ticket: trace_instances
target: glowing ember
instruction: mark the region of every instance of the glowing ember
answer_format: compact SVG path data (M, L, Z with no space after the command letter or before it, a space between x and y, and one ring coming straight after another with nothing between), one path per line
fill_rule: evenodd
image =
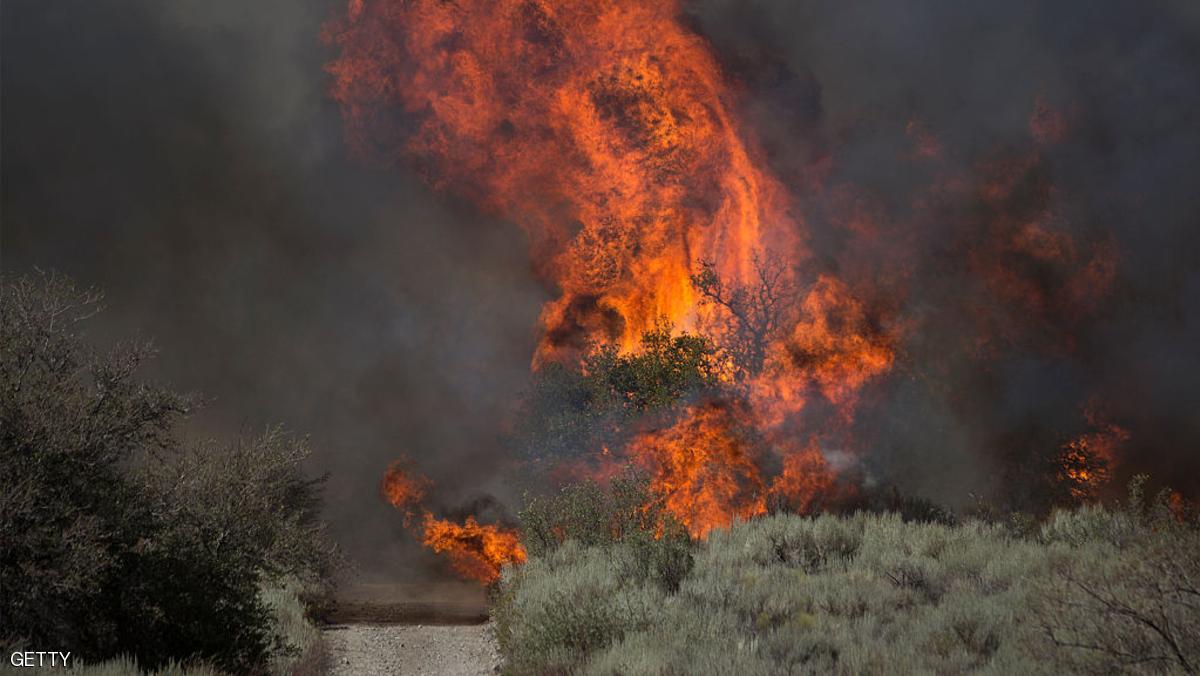
M1084 412L1090 423L1100 429L1079 436L1064 444L1060 457L1059 479L1067 488L1073 499L1081 501L1096 499L1098 492L1112 479L1111 468L1115 461L1119 446L1130 438L1129 432L1118 426L1099 422L1097 413L1090 409Z

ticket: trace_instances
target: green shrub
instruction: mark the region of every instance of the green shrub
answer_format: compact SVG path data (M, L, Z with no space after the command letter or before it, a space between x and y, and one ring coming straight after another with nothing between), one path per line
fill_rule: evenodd
M572 540L533 558L523 569L509 572L500 587L505 600L496 611L509 670L514 673L657 674L724 673L753 674L810 673L879 674L906 673L1186 673L1195 670L1200 650L1200 589L1200 533L1192 526L1160 521L1146 505L1131 504L1118 509L1085 508L1056 514L1031 537L1018 537L1007 524L907 522L898 514L805 517L774 515L715 531L694 549L693 564L672 595L649 577L629 573L625 562L636 554L626 540L584 546Z
M642 335L640 350L634 354L623 353L616 345L599 345L586 356L577 368L557 363L547 364L536 373L529 389L522 398L512 441L520 454L534 461L549 460L554 464L588 450L605 446L618 447L628 437L634 420L667 409L697 394L720 386L722 363L712 342L703 336L685 332L674 335L665 319Z
M82 326L98 311L99 294L81 290L59 276L0 281L0 521L0 581L6 607L0 614L0 642L9 646L58 645L90 663L125 655L147 669L165 668L172 663L203 661L225 670L243 672L263 666L283 645L270 608L258 592L264 585L289 575L316 580L337 561L317 516L319 483L305 479L300 466L309 451L303 441L271 429L258 438L229 445L210 443L182 448L173 434L191 400L140 379L138 371L152 351L143 343L97 352L84 341Z
M267 587L259 593L272 615L274 626L281 640L282 648L273 657L270 663L270 672L278 676L317 676L322 673L325 654L320 630L308 619L305 605L302 601L306 591L304 582L291 578Z
M643 586L624 577L621 564L606 549L586 548L569 541L547 556L534 560L517 570L507 570L500 587L513 590L493 607L498 639L508 659L507 668L511 673L534 674L569 671L581 665L590 653L607 646L627 632L655 624L667 597L653 585Z
M685 528L664 509L650 492L645 477L635 473L629 473L615 478L606 485L590 482L568 484L554 494L529 498L519 517L523 541L530 555L536 557L550 553L568 541L587 546L606 547L623 542L623 576L642 581L651 580L667 591L673 591L691 567L691 540Z

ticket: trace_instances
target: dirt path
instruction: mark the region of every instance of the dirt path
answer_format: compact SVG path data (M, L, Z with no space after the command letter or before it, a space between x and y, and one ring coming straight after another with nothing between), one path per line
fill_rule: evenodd
M419 675L480 676L496 674L500 661L491 623L464 626L398 625L379 625L357 624L330 626L323 631L328 651L329 674L333 676Z

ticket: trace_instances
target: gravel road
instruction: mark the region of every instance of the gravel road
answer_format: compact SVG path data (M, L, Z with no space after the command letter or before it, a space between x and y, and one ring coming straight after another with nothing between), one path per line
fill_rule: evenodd
M333 676L418 675L479 676L495 674L499 670L500 660L491 623L465 626L397 625L354 624L330 626L323 631L328 651L329 674Z

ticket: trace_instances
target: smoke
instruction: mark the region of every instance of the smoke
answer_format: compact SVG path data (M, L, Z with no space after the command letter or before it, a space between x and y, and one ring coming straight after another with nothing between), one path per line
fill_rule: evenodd
M799 187L822 181L803 195L816 251L843 276L886 279L897 274L888 262L911 256L911 268L900 271L909 286L902 310L920 329L906 336L905 360L920 370L891 379L876 405L857 421L872 439L871 460L877 473L934 499L960 504L967 492L994 491L999 461L1021 457L1029 446L1053 444L1082 422L1079 403L1098 396L1110 417L1132 430L1124 455L1125 474L1143 470L1194 493L1200 462L1200 419L1192 411L1199 394L1200 336L1200 199L1190 178L1200 153L1200 90L1193 77L1200 63L1200 14L1192 3L1079 3L793 2L717 0L689 5L690 20L710 39L747 90L746 117L762 137L776 169ZM1082 245L1115 251L1115 279L1093 309L1063 301L1041 335L1021 335L987 361L954 352L972 313L989 312L1001 329L1029 319L996 312L997 299L982 292L962 263L972 252L959 244L984 233L972 222L979 204L947 195L947 177L980 176L982 163L1012 156L1037 156L1034 187L1016 191L1005 207L1016 220L1050 213L1053 227ZM1036 106L1059 115L1066 132L1052 144L1037 142ZM877 225L876 240L865 246L838 226L859 210ZM921 134L934 141L937 161L914 156ZM1054 285L1035 274L1039 293Z
M110 308L96 329L99 339L142 333L162 348L154 376L213 398L196 422L198 433L226 436L276 420L313 436L317 470L331 470L330 518L353 557L369 568L396 565L404 526L376 492L384 467L401 454L412 456L450 504L505 490L494 480L503 464L497 441L510 402L526 380L540 306L549 296L529 269L528 242L518 229L440 196L405 169L368 166L347 156L340 113L327 96L320 25L345 4L328 0L8 1L2 6L2 260L6 273L47 266L107 289ZM856 424L872 430L871 472L935 499L960 503L967 492L994 488L997 451L1047 443L1084 425L1079 404L1098 393L1112 418L1131 429L1128 471L1147 469L1196 493L1199 474L1200 202L1193 171L1200 153L1199 14L1192 3L790 2L707 0L687 4L688 19L744 90L740 105L782 182L799 194L818 261L852 282L905 271L908 292L895 302L923 328L906 336L902 361L934 367L890 377ZM980 163L1003 154L1035 153L1045 185L1008 201L1015 218L1046 203L1080 245L1079 269L1110 234L1117 259L1115 278L1095 309L1042 326L1039 346L1071 336L1072 349L1003 349L984 367L953 350L970 309L983 306L983 321L1004 325L984 289L964 285L964 242L979 229L964 198L913 203L953 176L978 174ZM1029 123L1039 97L1070 129L1062 143L1035 147ZM857 209L870 216L875 238L852 237L842 225ZM942 150L937 163L912 158L923 132ZM901 250L909 270L893 270Z
M49 4L17 1L3 3L3 268L15 274L35 266L57 269L107 291L107 308L92 330L98 340L151 337L160 350L152 376L210 399L195 421L194 434L226 438L276 421L311 437L316 454L313 472L330 471L328 510L334 529L354 560L367 569L401 570L397 562L417 549L377 490L384 467L401 454L410 454L450 502L504 489L491 484L503 461L496 447L505 412L526 378L543 291L533 280L521 232L439 198L405 171L364 167L346 153L339 113L327 97L319 28L335 7L330 2L85 0Z

